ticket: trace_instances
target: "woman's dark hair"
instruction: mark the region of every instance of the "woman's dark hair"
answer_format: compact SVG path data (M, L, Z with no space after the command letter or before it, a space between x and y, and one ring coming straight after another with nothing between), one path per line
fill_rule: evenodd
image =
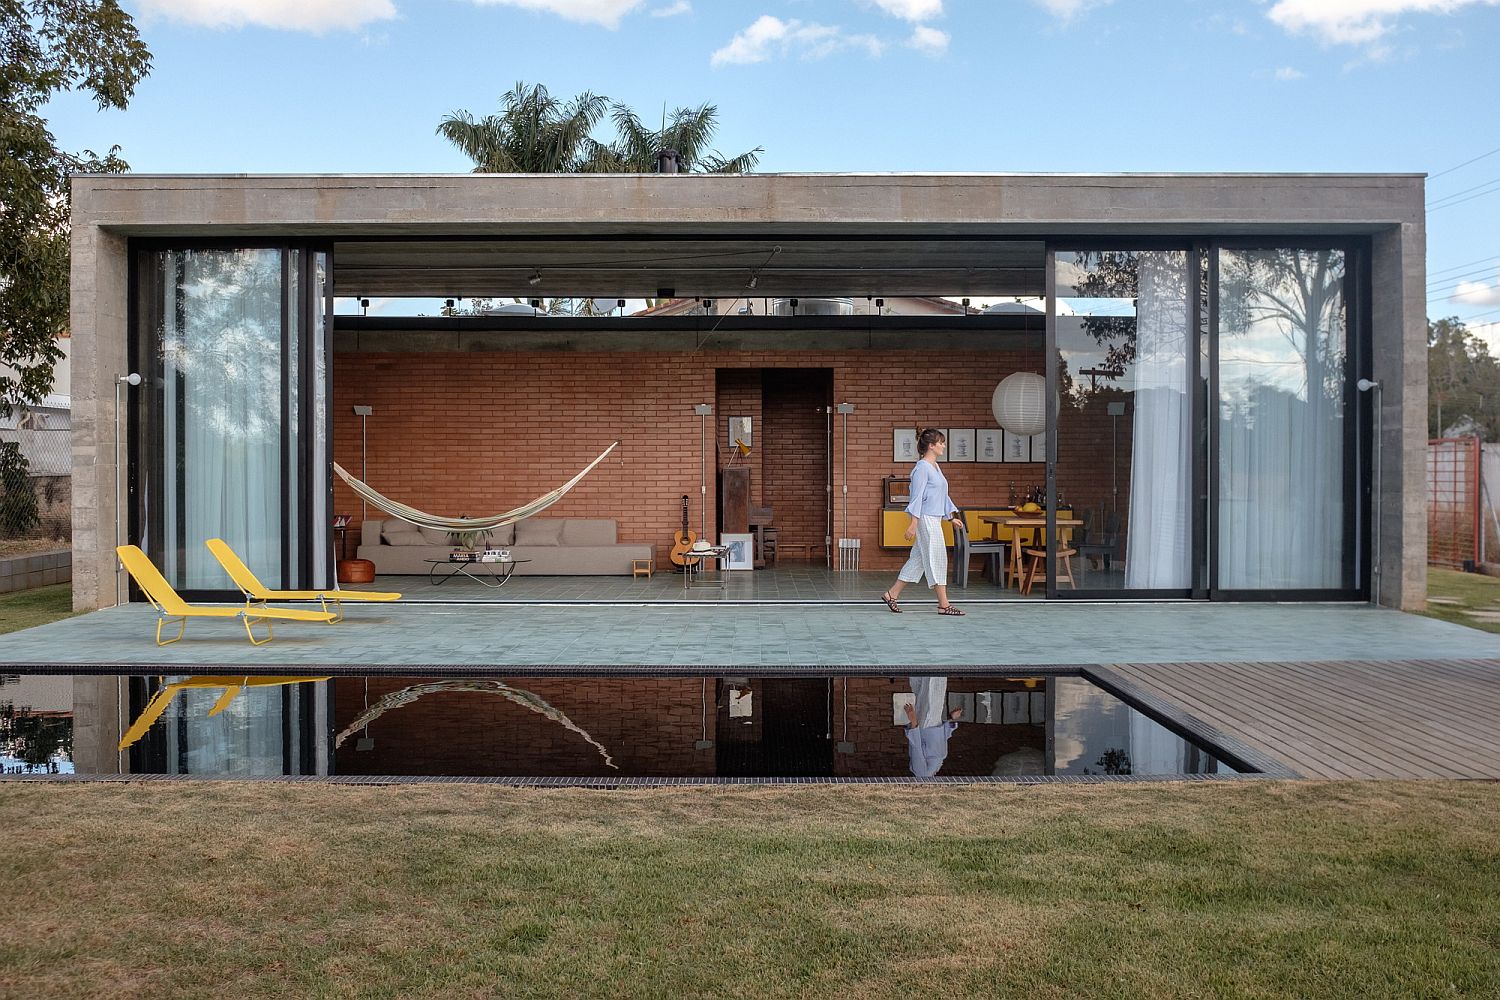
M927 428L920 430L918 437L918 447L919 455L925 455L932 446L940 441L947 441L942 431L935 428Z

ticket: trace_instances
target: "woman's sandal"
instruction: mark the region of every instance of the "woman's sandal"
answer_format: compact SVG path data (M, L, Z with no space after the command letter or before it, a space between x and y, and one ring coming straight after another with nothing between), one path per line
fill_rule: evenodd
M897 603L896 599L892 598L888 592L881 595L881 598L892 613L902 613Z
M942 615L957 616L962 616L966 613L952 604L939 607L937 613Z

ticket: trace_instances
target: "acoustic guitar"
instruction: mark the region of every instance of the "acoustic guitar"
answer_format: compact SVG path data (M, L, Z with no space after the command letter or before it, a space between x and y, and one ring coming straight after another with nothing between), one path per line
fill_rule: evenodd
M687 563L685 556L699 536L689 528L689 495L682 495L682 525L680 530L674 533L673 545L670 554L670 559L673 564L680 567L685 567Z

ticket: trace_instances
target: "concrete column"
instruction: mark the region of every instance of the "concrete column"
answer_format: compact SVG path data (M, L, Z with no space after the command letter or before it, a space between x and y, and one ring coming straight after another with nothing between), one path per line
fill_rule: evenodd
M1378 232L1372 242L1372 305L1373 377L1381 383L1381 410L1377 417L1382 469L1377 489L1382 520L1375 526L1379 541L1379 588L1375 599L1383 605L1411 610L1425 607L1427 552L1426 476L1427 428L1427 386L1425 234L1421 223L1409 223Z
M129 726L128 679L114 676L80 676L73 677L73 718L74 722L73 757L77 773L112 774L129 772L129 754L116 749L123 730Z
M85 223L72 229L71 321L74 349L72 364L72 448L73 600L75 610L87 610L116 604L115 513L114 405L116 376L128 372L127 331L128 264L126 239ZM75 219L88 216L75 204ZM123 441L129 429L120 427Z

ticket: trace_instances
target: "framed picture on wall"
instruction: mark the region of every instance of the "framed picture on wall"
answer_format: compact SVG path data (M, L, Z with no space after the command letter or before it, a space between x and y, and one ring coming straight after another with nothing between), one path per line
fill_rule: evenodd
M976 431L976 461L982 463L998 463L1004 461L1003 448L1003 431L997 428L993 429L981 428Z
M911 428L896 428L893 432L893 462L897 464L908 464L913 463L918 459L917 446L917 432Z
M949 431L947 453L948 459L955 462L975 462L975 430L971 428L967 429L954 428Z
M1030 457L1032 462L1046 462L1047 441L1045 431L1031 436L1030 441Z
M753 417L747 416L730 416L728 420L728 439L726 447L726 451L732 454L736 450L736 442L742 442L744 446L748 448L752 446Z
M1017 435L1007 431L1003 431L1003 461L1009 463L1025 463L1031 461L1031 435Z
M951 441L948 430L943 428L937 428L938 432L944 436L944 439L949 441L949 448L944 450L943 454L938 456L937 462L945 463L951 459L950 453L951 447Z

